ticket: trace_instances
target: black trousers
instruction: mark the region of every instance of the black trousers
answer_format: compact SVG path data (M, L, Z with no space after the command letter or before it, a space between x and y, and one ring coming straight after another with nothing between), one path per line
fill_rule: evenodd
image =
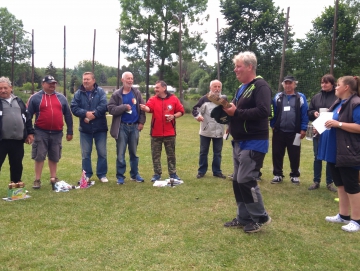
M285 149L287 151L290 162L290 169L291 167L290 177L299 177L300 175L299 169L300 163L300 154L301 146L296 146L292 144L295 138L296 132L283 132L279 130L273 130L272 147L273 173L274 176L283 176L283 165L285 153Z
M8 155L8 157L10 168L10 181L17 183L17 182L21 181L22 174L23 168L22 162L24 155L24 141L22 140L18 140L2 139L4 140L0 140L0 171L3 164L7 155Z

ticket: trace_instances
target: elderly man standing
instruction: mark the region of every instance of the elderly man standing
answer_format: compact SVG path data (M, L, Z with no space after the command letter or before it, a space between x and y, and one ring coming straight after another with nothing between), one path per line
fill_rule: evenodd
M32 146L32 157L35 161L35 179L33 188L38 190L41 186L41 176L44 163L47 155L50 174L50 182L54 190L55 183L59 180L57 177L57 164L61 157L62 141L63 133L64 119L67 126L66 139L67 141L71 141L73 137L73 121L72 116L66 97L55 90L57 82L52 75L47 75L42 80L42 90L31 96L28 102L28 110L31 117L35 114L35 120L34 125L35 129L34 138L34 142Z
M10 168L10 181L14 183L21 182L23 167L22 163L24 155L24 142L28 144L32 144L34 137L33 138L34 131L30 116L23 101L18 97L12 94L12 85L10 80L6 77L0 77L0 170L7 155L8 157Z
M233 157L234 167L233 188L237 205L237 217L231 221L224 224L225 227L242 227L246 233L251 233L260 231L263 226L270 223L271 219L265 209L260 190L256 180L262 167L265 155L268 151L269 141L269 137L268 118L270 114L271 96L271 90L266 81L259 76L256 76L257 58L253 52L242 52L235 56L233 60L235 67L234 71L238 80L242 83L236 93L230 108L222 109L229 115L233 117L230 120L230 132L233 138Z
M82 155L82 167L85 172L88 179L92 177L93 173L91 161L91 157L93 142L94 140L98 158L97 159L96 174L100 181L104 183L109 182L106 176L108 168L107 161L107 133L108 129L106 117L107 107L107 100L105 91L96 84L95 77L92 72L85 72L83 75L83 83L73 97L71 104L71 110L74 115L79 118L80 143Z
M217 123L215 119L210 117L211 112L217 105L212 102L208 99L207 95L204 95L193 108L192 114L197 121L200 122L200 129L199 133L200 137L200 149L198 175L195 177L200 178L204 177L207 171L208 167L208 158L209 148L212 140L213 146L213 153L212 168L213 176L224 179L227 177L222 174L221 165L221 155L223 143L224 125ZM218 80L214 80L210 82L210 94L215 93L213 94L221 95L222 83Z
M128 145L130 160L130 179L139 183L144 182L144 179L140 176L138 166L139 162L139 158L136 154L139 140L139 133L143 128L146 118L145 113L140 110L140 104L145 103L139 90L132 87L133 83L133 74L130 72L123 72L121 80L123 84L123 87L113 93L108 104L108 111L113 117L110 132L111 136L116 140L117 155L116 166L116 170L117 184L124 184L126 168L125 153Z
M308 122L308 106L306 98L304 94L295 91L297 83L293 76L287 75L284 79L282 84L285 91L277 93L274 98L274 117L271 121L270 124L273 129L272 148L273 171L274 177L271 183L276 184L283 182L283 164L286 148L289 156L291 170L290 175L290 179L293 184L298 185L300 184L300 173L299 169L300 163L300 152L301 148L300 139L305 138ZM300 143L296 143L297 139Z

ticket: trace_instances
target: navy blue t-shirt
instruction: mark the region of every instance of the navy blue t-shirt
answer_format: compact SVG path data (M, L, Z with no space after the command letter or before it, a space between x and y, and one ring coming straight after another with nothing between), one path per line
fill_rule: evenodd
M134 123L138 122L139 117L136 106L137 102L138 102L134 96L133 92L131 91L127 94L122 94L123 102L123 104L129 104L131 107L131 114L127 112L123 113L122 116L121 121L127 123Z

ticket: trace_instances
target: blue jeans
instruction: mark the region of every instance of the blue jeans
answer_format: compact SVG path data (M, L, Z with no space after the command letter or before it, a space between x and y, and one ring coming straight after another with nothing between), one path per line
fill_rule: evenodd
M127 146L128 146L130 159L130 166L131 168L130 173L130 177L135 178L138 173L138 166L139 158L136 154L139 140L139 135L138 124L128 125L121 123L119 130L119 135L116 141L117 154L116 167L116 177L125 179L124 175L126 171L126 167L125 154Z
M97 158L96 174L99 179L106 176L108 168L107 161L107 132L98 132L93 134L80 132L80 142L82 154L82 167L85 171L88 178L92 177L93 173L91 161L91 155L92 151L93 141L94 139L97 152L98 160Z
M222 173L221 168L221 153L223 145L223 138L215 138L207 137L200 135L200 147L199 164L198 173L204 174L207 172L208 166L208 156L210 144L211 140L213 143L213 149L212 170L213 174L217 174Z
M316 182L320 183L321 182L322 168L322 160L318 160L317 158L318 150L318 144L319 138L314 136L313 141L314 161L313 165L314 171L314 177L313 181ZM328 163L326 163L326 184L328 185L332 183L333 183L330 167Z

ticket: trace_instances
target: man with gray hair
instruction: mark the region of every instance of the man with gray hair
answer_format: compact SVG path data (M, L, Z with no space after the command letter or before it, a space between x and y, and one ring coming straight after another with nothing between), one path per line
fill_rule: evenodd
M271 219L265 209L260 189L257 183L257 179L265 157L269 147L269 137L268 118L271 112L271 90L266 81L256 74L257 59L254 52L242 52L235 56L233 60L235 66L234 71L238 80L242 83L236 93L230 107L222 109L231 116L230 120L229 129L232 136L234 172L233 181L233 189L237 205L237 217L231 221L224 224L225 227L242 227L246 233L251 233L260 231L263 226L270 223Z
M140 176L138 167L139 161L139 157L136 155L140 132L143 128L146 118L145 113L140 109L140 105L145 103L142 97L141 92L137 89L133 88L133 74L127 71L122 74L122 79L123 87L113 93L108 104L108 110L111 115L113 115L110 133L112 137L116 140L117 157L116 164L116 170L117 184L121 185L124 184L126 168L125 153L128 145L130 160L130 179L139 183L144 182L144 179Z
M210 116L212 111L217 105L208 99L207 95L204 95L193 108L192 113L193 117L200 123L200 128L199 132L200 138L200 145L199 164L198 173L196 177L200 178L204 177L208 169L208 156L211 140L213 145L213 151L212 168L213 176L216 177L225 179L227 177L222 174L221 165L221 161L222 157L221 154L223 145L224 125L216 122L216 120ZM218 80L214 80L210 82L210 94L221 95L222 83Z
M300 184L300 173L299 169L300 163L300 153L301 147L300 140L305 137L309 119L307 114L308 106L305 95L295 90L297 82L293 76L289 75L284 77L282 84L285 91L276 94L274 98L274 117L271 121L270 124L273 130L272 147L273 172L274 177L270 184L280 184L283 180L283 164L286 148L289 156L291 170L290 174L290 180L293 184L298 185Z
M32 144L34 137L34 130L32 124L31 117L27 110L23 101L12 93L12 84L8 77L0 77L0 171L7 155L8 157L10 168L10 182L16 183L21 182L23 167L22 163L24 155L24 142L28 144Z

